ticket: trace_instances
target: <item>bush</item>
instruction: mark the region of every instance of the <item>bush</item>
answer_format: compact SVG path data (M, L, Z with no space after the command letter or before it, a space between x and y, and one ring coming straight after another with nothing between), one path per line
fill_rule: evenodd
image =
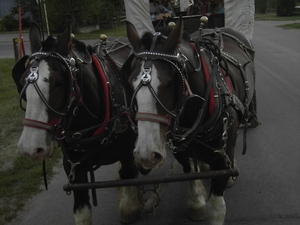
M123 0L78 0L66 1L56 0L47 1L47 6L49 25L51 33L54 32L61 32L65 29L67 20L71 20L73 27L73 33L80 28L86 26L99 24L100 21L110 21L114 19L119 20L123 9ZM59 7L56 6L59 5Z
M10 31L18 29L18 21L13 17L14 16L10 14L5 16L4 16L1 22L1 26L3 31Z
M267 0L256 0L255 3L256 7L256 11L259 13L266 13L267 9Z
M295 12L296 0L277 0L277 5L276 10L277 16L290 16L294 14Z
M2 20L0 18L0 32L3 31L5 31L3 25L2 24Z

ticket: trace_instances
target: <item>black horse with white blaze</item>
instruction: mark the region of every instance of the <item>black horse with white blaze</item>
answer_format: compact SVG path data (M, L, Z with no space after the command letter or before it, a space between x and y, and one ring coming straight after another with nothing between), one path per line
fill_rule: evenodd
M135 159L138 165L148 171L159 167L164 163L167 153L165 146L167 144L183 167L184 173L198 172L198 162L202 161L209 165L212 170L234 169L234 151L238 130L241 123L247 124L250 118L255 118L255 104L254 99L255 93L254 82L255 84L254 52L250 44L242 34L227 28L209 31L198 36L192 41L183 31L183 22L181 17L174 28L163 28L154 34L146 32L141 39L132 24L127 23L127 34L134 51L134 53L123 66L122 71L124 79L128 82L128 88L132 93L131 108L136 110L138 136L134 152ZM226 211L225 201L223 197L229 176L211 179L211 193L207 203L205 197L205 189L199 180L189 182L188 214L189 218L196 221L205 219L208 214L212 225L223 225Z
M128 179L137 177L138 171L134 163L133 151L136 134L131 130L130 117L127 107L127 103L130 99L125 92L118 76L119 69L107 52L100 47L94 49L85 47L85 44L71 37L71 27L70 23L65 31L59 39L50 36L45 41L41 41L41 34L38 25L33 23L29 32L32 55L24 57L18 62L13 70L13 76L19 90L21 106L26 109L24 121L24 128L18 144L19 152L33 160L43 160L52 154L54 149L53 144L56 140L63 150L63 164L70 183L88 183L88 172L91 172L91 180L93 180L93 171L103 165L108 165L120 161L122 166L119 172L120 179ZM119 207L120 215L120 221L126 223L134 221L141 208L140 196L136 187L121 187ZM88 225L92 224L88 190L74 191L74 212L76 225ZM26 107L22 106L24 101L22 99L26 100Z

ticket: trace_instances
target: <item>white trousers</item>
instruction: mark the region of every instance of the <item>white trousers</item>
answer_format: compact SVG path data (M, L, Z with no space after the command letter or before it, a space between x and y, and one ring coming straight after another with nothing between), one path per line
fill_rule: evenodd
M133 24L137 31L140 37L147 31L152 32L154 32L154 28L150 17L150 13L149 0L124 0L125 7L126 13L126 19Z
M229 27L234 29L242 33L250 40L252 40L253 34L254 25L254 21L255 7L254 0L224 0L225 23L225 27Z

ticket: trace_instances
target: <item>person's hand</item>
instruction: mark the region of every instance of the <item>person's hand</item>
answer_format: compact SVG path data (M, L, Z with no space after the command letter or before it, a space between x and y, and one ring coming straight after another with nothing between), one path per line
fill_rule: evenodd
M164 18L164 14L158 14L156 17L157 20L163 20Z
M169 12L167 13L165 13L164 16L166 18L171 18L172 14Z

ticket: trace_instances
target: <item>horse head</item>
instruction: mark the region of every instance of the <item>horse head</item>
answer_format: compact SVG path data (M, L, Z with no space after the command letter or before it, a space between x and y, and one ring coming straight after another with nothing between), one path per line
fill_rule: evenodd
M182 40L182 36L183 24L181 19L174 28L166 27L161 32L151 33L145 33L141 40L132 24L127 23L127 34L134 51L134 57L131 63L131 68L130 75L128 79L129 83L134 91L133 97L131 103L132 108L136 110L136 116L138 132L138 137L134 151L134 155L137 163L141 165L146 169L156 168L162 165L166 156L165 144L166 140L166 136L174 119L182 106L185 91L184 78L180 70L177 65L180 57L177 51L178 46Z
M73 87L69 86L70 80L72 76L72 68L70 60L68 59L70 50L72 46L71 35L71 26L70 24L59 39L49 36L46 41L41 41L41 34L38 24L32 23L30 30L29 36L32 54L26 61L23 60L19 61L26 64L21 66L26 70L22 74L14 74L15 68L13 71L14 78L18 77L21 79L15 79L16 83L19 83L18 87L21 87L20 94L20 102L22 107L22 98L26 100L26 109L25 118L23 122L24 128L18 143L18 149L21 154L25 155L34 160L42 160L53 153L53 140L55 136L54 131L59 124L62 118L66 113L69 104L73 94Z

